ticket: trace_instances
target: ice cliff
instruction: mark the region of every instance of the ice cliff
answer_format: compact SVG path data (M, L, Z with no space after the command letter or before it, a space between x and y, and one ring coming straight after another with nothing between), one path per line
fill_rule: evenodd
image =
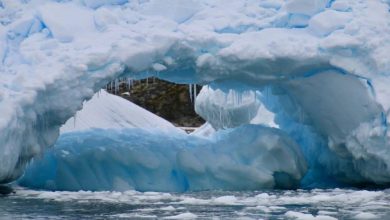
M275 148L289 149L297 144L310 168L301 182L302 186L341 184L363 185L368 184L388 185L390 181L390 150L388 126L390 103L390 65L388 54L390 47L390 15L388 2L380 0L355 1L351 0L252 0L242 1L202 0L198 1L170 0L102 0L98 1L82 0L56 1L42 0L20 1L2 0L0 6L0 114L0 182L10 182L21 176L26 165L31 158L41 154L57 141L60 126L80 109L83 101L89 99L107 82L118 77L130 76L139 78L153 76L176 82L209 85L198 99L196 104L198 113L217 129L226 128L234 134L242 129L257 131L258 138L273 134L286 137L288 146L274 145ZM276 128L264 128L260 125L246 125L256 121L260 123L258 112L272 113ZM123 138L125 142L133 139L135 133ZM202 158L195 149L191 157ZM244 131L240 138L249 138L251 133L246 136ZM285 160L278 160L282 168ZM178 166L171 161L169 166ZM208 162L200 161L206 167Z

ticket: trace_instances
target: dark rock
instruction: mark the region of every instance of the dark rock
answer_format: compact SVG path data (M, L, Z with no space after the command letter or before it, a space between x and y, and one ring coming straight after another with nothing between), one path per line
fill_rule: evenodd
M175 84L167 81L156 79L148 79L148 83L144 80L140 80L135 82L130 90L127 88L126 84L120 84L118 95L146 109L178 126L191 127L198 127L205 123L203 119L195 113L193 104L190 98L187 84ZM130 92L130 96L122 95L124 92ZM201 86L198 86L196 91L200 92ZM115 93L108 88L108 92Z

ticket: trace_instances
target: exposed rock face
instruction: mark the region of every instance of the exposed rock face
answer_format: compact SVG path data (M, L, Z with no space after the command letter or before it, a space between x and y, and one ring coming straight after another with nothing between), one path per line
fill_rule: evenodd
M123 82L119 84L119 91L115 91L115 89L109 87L107 88L108 92L118 95L146 109L178 126L189 127L198 127L205 123L203 119L195 113L193 101L191 100L189 92L188 85L184 84L177 84L154 78L150 78L142 80L134 80L130 88ZM202 86L197 86L197 91L199 92Z

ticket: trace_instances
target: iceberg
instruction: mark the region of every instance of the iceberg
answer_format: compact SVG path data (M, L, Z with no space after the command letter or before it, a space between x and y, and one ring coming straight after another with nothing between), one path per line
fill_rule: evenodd
M390 63L388 57L390 46L390 17L388 1L378 0L355 1L351 0L292 0L264 1L246 0L229 2L217 0L184 1L172 0L150 0L140 1L106 0L97 1L79 0L60 1L52 0L3 0L0 9L0 183L12 182L23 175L26 165L57 143L60 127L80 109L84 101L90 99L107 83L119 77L144 78L152 76L179 83L209 85L212 90L205 90L195 101L199 113L208 120L218 136L227 128L225 139L238 132L245 141L247 133L240 133L240 129L254 126L255 136L266 137L273 134L292 141L298 145L304 158L293 156L308 164L308 171L301 181L301 187L340 185L364 186L370 184L385 186L390 185L390 150L388 124L390 112L390 76ZM88 130L77 132L81 137L95 136L99 131ZM137 132L125 135L124 142L132 142ZM212 103L213 97L226 97L226 102ZM247 125L251 123L267 124L272 121L274 128L262 128L266 125ZM230 97L243 97L229 105ZM182 142L190 142L194 136L185 137ZM60 140L72 140L75 136L69 135ZM198 145L190 155L196 158ZM240 140L231 138L233 147ZM221 156L230 154L219 148ZM105 138L112 140L115 132ZM262 113L268 120L260 120ZM55 147L48 154L54 155ZM284 160L278 162L284 168ZM144 173L150 178L153 173ZM199 183L199 190L205 186ZM154 149L152 144L146 148ZM220 121L215 115L222 116ZM170 161L171 166L178 165Z
M289 189L297 188L307 169L305 159L297 144L285 134L272 128L256 125L246 125L234 129L216 133L208 138L187 135L180 132L167 133L138 128L118 129L92 129L85 131L69 132L61 135L54 147L48 150L42 159L35 159L19 182L23 186L40 189L73 191L84 190L108 190L123 191L127 190L177 192L219 189L224 190L250 190L280 188Z

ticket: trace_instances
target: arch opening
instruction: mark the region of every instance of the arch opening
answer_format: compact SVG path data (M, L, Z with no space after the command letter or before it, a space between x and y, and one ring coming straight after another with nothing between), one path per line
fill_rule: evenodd
M139 190L178 191L218 189L250 189L269 188L287 185L293 187L363 186L373 184L387 184L386 170L379 171L380 175L370 176L365 170L383 166L386 161L381 155L367 154L373 160L361 160L351 149L358 144L355 136L361 125L371 123L375 126L382 109L373 99L373 95L368 84L364 84L365 80L336 70L327 70L302 77L279 81L263 86L227 81L215 81L204 87L196 100L197 111L217 132L207 137L199 137L180 133L167 135L160 131L152 132L139 129L125 129L119 132L96 130L62 136L56 146L43 161L28 171L22 183L35 187L29 180L35 179L37 173L45 172L50 174L35 182L36 187L52 189L73 190L87 189L96 190L118 190L135 189ZM261 107L273 114L272 123L252 119L264 117L265 110L260 111ZM60 175L52 170L45 170L60 160L63 166ZM97 142L107 143L103 150L94 151L95 137ZM263 175L266 166L277 175ZM287 166L296 170L283 171ZM86 168L78 173L73 169ZM99 163L109 163L108 168ZM292 182L282 184L287 178ZM69 154L73 160L65 159ZM128 157L118 157L119 153ZM309 165L307 174L305 163ZM84 173L95 173L88 176ZM274 157L282 154L282 158ZM224 161L219 164L214 161ZM157 178L162 181L154 182ZM118 150L114 145L120 146Z

